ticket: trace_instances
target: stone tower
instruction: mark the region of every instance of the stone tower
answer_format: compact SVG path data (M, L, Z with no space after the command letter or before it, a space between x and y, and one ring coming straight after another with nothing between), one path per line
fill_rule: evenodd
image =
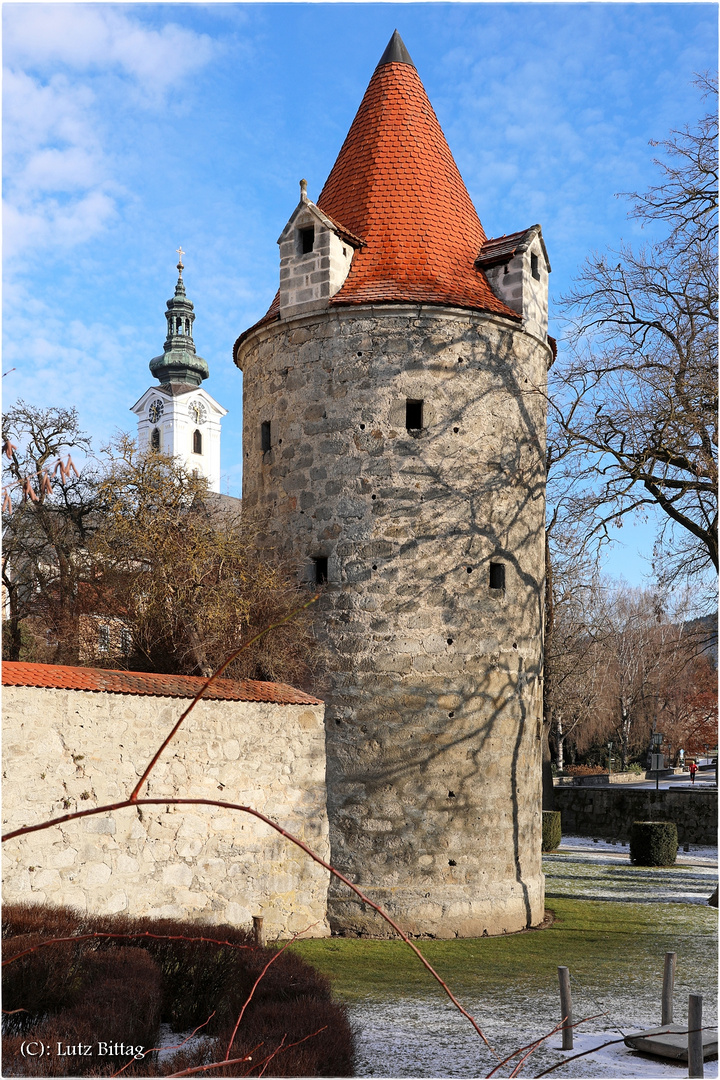
M221 420L228 412L199 385L210 375L207 362L196 353L192 332L195 317L193 303L187 299L182 274L184 267L181 261L177 264L179 275L173 298L167 301L167 334L162 355L152 359L149 365L151 372L161 385L149 388L131 409L138 417L138 444L141 449L149 446L179 459L185 468L207 478L210 491L220 492L220 450Z
M542 921L544 893L541 863L541 735L545 477L548 261L539 225L498 239L487 239L409 54L396 31L377 67L335 164L315 204L301 181L301 198L280 238L280 289L267 314L235 342L234 357L244 374L244 504L264 517L267 543L295 559L305 582L322 585L316 620L329 650L326 698L328 800L333 863L387 909L413 934L446 937L510 932ZM331 880L328 917L336 933L383 934L385 925Z

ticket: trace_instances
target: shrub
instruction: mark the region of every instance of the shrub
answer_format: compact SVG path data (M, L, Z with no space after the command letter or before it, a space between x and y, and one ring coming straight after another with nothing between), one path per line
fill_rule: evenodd
M572 765L566 767L564 771L567 775L576 776L590 776L607 774L608 769L599 765L595 766L589 765Z
M678 846L677 828L674 822L667 822L635 821L632 826L630 841L630 858L632 863L645 866L669 866L675 864Z
M6 905L3 914L3 953L6 960L50 938L98 933L129 936L54 943L18 958L3 969L4 1009L20 1011L4 1017L3 1075L112 1075L128 1058L47 1056L26 1059L20 1056L21 1042L29 1037L47 1045L107 1042L156 1047L159 1023L168 1023L173 1031L189 1030L211 1019L201 1030L206 1042L160 1063L152 1055L131 1063L122 1076L154 1077L222 1058L240 1012L262 970L277 953L273 948L254 947L250 934L235 927L167 920L133 919L123 916L92 916L68 909L31 905ZM274 961L258 985L234 1040L231 1058L251 1054L257 1065L242 1064L212 1070L212 1076L340 1076L353 1074L353 1036L344 1007L332 1001L328 980L295 954L287 950Z
M548 811L544 810L542 813L542 851L547 852L556 850L560 845L562 836L561 827L561 811Z

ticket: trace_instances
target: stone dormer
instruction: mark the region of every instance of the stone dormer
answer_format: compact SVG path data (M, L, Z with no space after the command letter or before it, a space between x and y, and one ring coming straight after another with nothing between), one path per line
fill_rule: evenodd
M548 314L548 276L551 269L540 225L535 225L526 230L485 241L475 264L477 268L483 270L495 295L509 307L522 316L525 329L543 340L547 340Z
M363 241L354 236L327 215L308 199L306 181L302 179L300 201L278 240L280 251L280 287L279 298L281 318L321 309L327 306L329 299L337 293L347 278L355 249L363 246Z

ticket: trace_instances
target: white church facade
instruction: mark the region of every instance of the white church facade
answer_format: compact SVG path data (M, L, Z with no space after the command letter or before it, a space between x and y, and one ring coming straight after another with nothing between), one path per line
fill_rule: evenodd
M221 422L227 411L200 385L209 375L208 363L196 353L192 333L195 315L193 304L186 296L182 273L184 266L180 260L177 267L179 275L174 295L167 303L166 316L168 327L163 354L150 361L150 370L160 383L147 389L130 410L138 417L138 444L140 449L151 448L175 458L190 472L205 477L211 491L220 493L220 456Z

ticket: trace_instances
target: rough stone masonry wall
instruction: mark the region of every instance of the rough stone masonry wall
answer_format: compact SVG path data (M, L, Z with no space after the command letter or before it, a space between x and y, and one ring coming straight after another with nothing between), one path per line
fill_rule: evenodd
M245 340L238 360L244 372L244 507L265 516L266 542L292 556L305 580L312 580L314 557L328 558L328 578L318 609L318 624L327 639L330 670L326 701L328 800L333 860L414 933L448 937L518 930L543 918L543 881L540 864L540 768L544 491L545 373L549 349L510 320L442 307L392 304L337 309L262 327ZM330 884L330 924L339 931L381 934L384 926ZM406 399L423 400L423 430L406 431ZM489 589L490 561L505 565L506 589ZM260 424L272 423L273 448L262 454Z
M633 821L640 820L673 821L677 825L679 842L703 845L717 845L718 813L718 791L630 790L556 788L554 792L555 809L560 810L563 834L629 841Z
M262 915L268 937L286 937L315 923L309 935L326 936L327 873L272 829L248 815L223 809L172 806L119 812L72 822L5 843L3 900L66 904L94 912L192 918L249 927L253 915ZM118 801L128 796L153 754L188 702L175 698L6 686L3 690L3 832L70 811ZM142 795L210 798L249 805L286 827L326 859L329 851L326 807L323 705L280 705L213 700L199 703L159 761Z

